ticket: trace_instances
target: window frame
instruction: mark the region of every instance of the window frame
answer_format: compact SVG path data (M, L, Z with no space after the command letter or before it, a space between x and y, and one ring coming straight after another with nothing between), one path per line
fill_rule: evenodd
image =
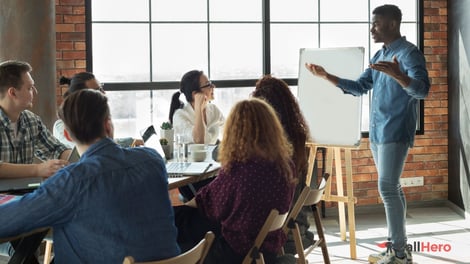
M152 90L158 90L179 89L179 81L164 81L156 82L152 80L152 70L150 74L151 82L106 82L106 91L132 91L136 90L143 91L149 91L152 97ZM271 74L271 48L270 37L271 33L270 7L270 0L262 0L262 36L263 50L262 75ZM85 22L86 70L93 73L92 25L92 0L85 0ZM424 51L424 24L423 20L424 14L424 7L423 0L417 0L417 46L419 50ZM236 80L211 80L217 84L217 89L222 89L252 86L256 83L257 79L240 79ZM418 115L416 135L423 135L425 130L424 127L424 101L419 99L418 110ZM298 78L281 78L290 86L298 86ZM333 24L336 22L325 22L320 20L320 15L318 15L317 27L319 27L323 24ZM369 131L361 131L362 137L369 138ZM294 24L300 22L276 22L272 24ZM371 99L371 94L364 95L364 100L368 100L370 105ZM319 37L318 41L320 42L321 33L319 29ZM152 20L144 23L153 24ZM354 24L354 22L346 22L349 24ZM370 58L373 54L367 54ZM369 47L371 46L369 37ZM211 67L209 62L208 69ZM371 19L369 13L369 22ZM364 22L355 22L359 24ZM209 24L214 22L208 21ZM192 21L184 21L190 23ZM320 5L320 0L317 3ZM320 7L318 11L320 14Z

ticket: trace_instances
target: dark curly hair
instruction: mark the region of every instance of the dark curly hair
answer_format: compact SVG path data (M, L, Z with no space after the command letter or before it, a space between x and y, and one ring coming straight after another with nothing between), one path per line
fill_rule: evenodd
M305 182L306 173L308 168L307 152L305 144L310 136L308 127L296 99L290 90L288 84L284 81L271 76L272 75L266 75L257 81L255 90L251 96L263 99L269 103L277 113L288 139L293 147L293 153L292 158L295 165L300 182Z

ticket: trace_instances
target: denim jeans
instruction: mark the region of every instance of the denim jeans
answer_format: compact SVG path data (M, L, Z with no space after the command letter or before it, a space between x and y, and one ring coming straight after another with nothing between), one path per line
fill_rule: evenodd
M395 143L377 144L371 143L371 148L378 175L378 189L384 204L388 230L388 238L391 240L393 249L395 250L398 256L403 256L407 241L406 232L406 199L399 181L409 149L409 143Z

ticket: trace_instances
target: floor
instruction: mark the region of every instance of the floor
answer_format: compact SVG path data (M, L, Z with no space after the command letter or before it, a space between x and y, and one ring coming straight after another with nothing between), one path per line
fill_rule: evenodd
M413 263L428 264L441 264L470 263L470 219L465 219L461 216L453 209L454 207L446 202L441 203L415 207L409 205L407 213L407 221L408 243L412 245L420 244L425 246L429 244L431 250L434 243L438 247L441 245L441 251L424 250L423 246L418 250L417 246L413 252ZM385 223L385 216L380 208L365 210L358 208L356 210L356 219L357 259L353 260L350 257L350 247L348 241L342 241L340 237L337 211L327 210L326 217L322 219L326 237L331 263L339 263L343 264L356 263L368 263L367 259L369 254L384 250L376 245L384 242L387 234ZM308 263L323 263L323 259L321 254L321 250L318 248L308 255ZM6 258L0 257L0 264L8 263ZM312 225L311 230L315 232Z
M407 224L408 242L412 247L413 263L428 264L453 263L470 263L470 219L465 219L461 216L453 209L455 207L443 201L440 205L429 205L418 207L408 207L407 214ZM384 251L377 244L381 243L386 241L387 233L385 222L385 217L381 210L375 210L375 212L370 212L364 213L356 212L356 221L357 259L353 260L350 257L350 248L348 240L343 242L340 237L338 217L327 211L327 216L321 220L326 234L326 238L331 263L368 263L367 259L369 254ZM308 263L323 263L323 259L319 248L313 251L308 257ZM421 245L418 249L418 244Z

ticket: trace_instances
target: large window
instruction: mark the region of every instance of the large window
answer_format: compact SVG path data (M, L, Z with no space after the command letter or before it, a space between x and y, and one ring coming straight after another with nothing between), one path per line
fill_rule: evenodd
M297 79L299 68L299 48L317 48L363 46L366 51L364 66L368 65L369 58L382 46L373 42L370 37L370 22L372 10L377 6L387 3L396 4L402 10L403 16L401 32L410 41L420 46L420 32L421 0L229 0L87 0L87 21L89 21L87 33L87 67L104 83L109 99L117 136L138 136L139 132L150 124L158 125L168 119L169 106L172 94L178 90L179 80L185 72L195 69L203 70L217 86L215 102L227 116L232 105L237 101L248 97L259 77L269 73L288 82L294 94L297 94ZM370 94L363 101L363 131L368 132L368 110Z

